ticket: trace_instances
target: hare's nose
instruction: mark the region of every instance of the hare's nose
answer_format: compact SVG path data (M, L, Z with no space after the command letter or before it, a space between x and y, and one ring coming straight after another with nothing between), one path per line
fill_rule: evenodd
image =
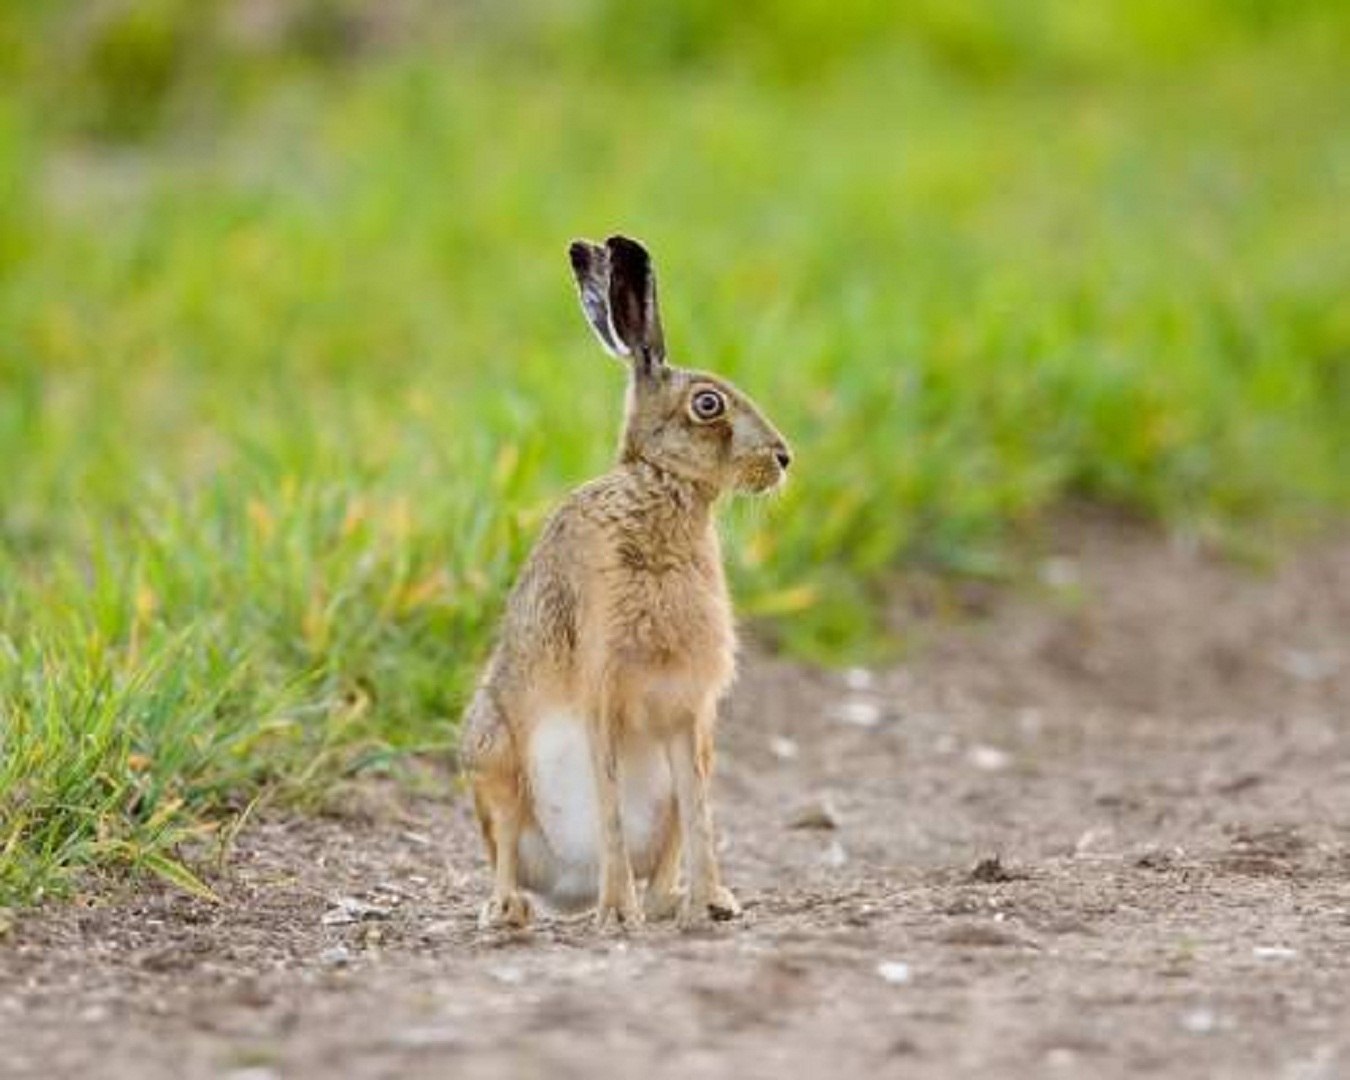
M790 464L792 459L790 453L786 447L780 447L775 452L775 457L780 467L785 471Z

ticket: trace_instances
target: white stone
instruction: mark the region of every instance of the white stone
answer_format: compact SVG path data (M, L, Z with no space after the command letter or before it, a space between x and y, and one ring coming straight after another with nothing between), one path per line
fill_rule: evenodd
M793 740L783 736L775 736L770 741L769 747L772 754L781 761L788 761L795 760L799 755L799 745Z
M982 744L977 744L969 749L967 756L971 764L976 768L982 771L1000 771L1006 769L1011 763L1011 756L1007 752L996 747Z
M911 979L911 969L908 963L900 961L885 961L877 964L876 969L878 975L889 984L896 985L907 984Z
M877 726L882 718L881 708L874 702L864 698L854 697L845 699L835 707L834 714L837 719L853 725L868 728Z

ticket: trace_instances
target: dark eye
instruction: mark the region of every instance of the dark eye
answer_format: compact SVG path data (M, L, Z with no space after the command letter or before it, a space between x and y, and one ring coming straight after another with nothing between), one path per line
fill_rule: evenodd
M703 421L709 421L717 418L725 412L726 404L724 396L716 390L707 389L698 391L693 397L691 403L692 412L696 419Z

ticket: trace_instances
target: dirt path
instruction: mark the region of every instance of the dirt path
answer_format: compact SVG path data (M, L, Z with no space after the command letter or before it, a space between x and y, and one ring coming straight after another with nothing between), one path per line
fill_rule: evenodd
M1275 576L1252 577L1120 526L1069 529L1045 564L1044 596L995 599L988 617L959 629L920 620L927 642L914 661L880 674L815 673L768 659L750 662L725 721L719 796L728 878L748 907L742 923L686 935L655 927L621 938L597 938L584 922L545 922L526 936L481 935L473 924L485 873L463 801L399 800L367 787L344 820L267 820L244 836L216 907L153 890L98 908L55 908L27 918L0 940L0 1077L237 1077L738 1076L1253 1076L1309 1080L1350 1075L1350 541L1310 552ZM823 795L836 828L788 828Z

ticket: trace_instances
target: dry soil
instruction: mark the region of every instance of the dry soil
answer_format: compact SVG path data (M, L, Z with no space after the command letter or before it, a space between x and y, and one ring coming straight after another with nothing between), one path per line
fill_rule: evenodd
M527 934L480 933L474 920L487 878L463 798L411 796L369 784L352 790L341 814L318 818L266 816L242 835L211 904L144 883L23 914L0 938L0 1075L7 1077L572 1077L1120 1076L1329 1078L1350 1075L1350 539L1321 545L1271 572L1238 568L1121 522L1079 521L1055 534L1035 587L974 596L982 613L954 622L919 589L896 612L916 643L907 661L881 671L823 672L751 655L721 728L718 800L726 876L747 907L742 921L685 934L664 926L599 937L585 920L544 920Z

